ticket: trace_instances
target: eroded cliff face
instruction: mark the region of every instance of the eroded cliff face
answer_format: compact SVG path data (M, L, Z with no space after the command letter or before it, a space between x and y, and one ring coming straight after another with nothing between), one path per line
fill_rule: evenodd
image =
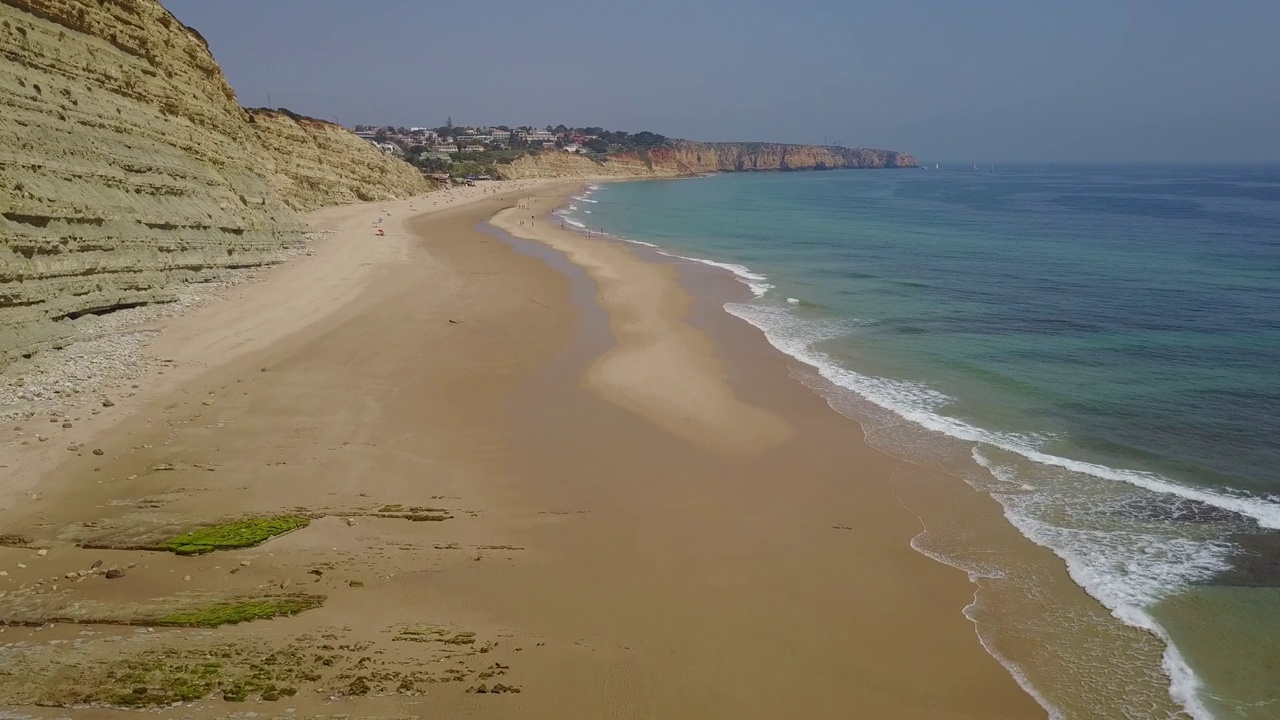
M818 170L848 168L885 168L916 167L916 159L908 154L884 150L761 143L704 143L681 141L670 147L657 148L646 152L613 154L602 162L580 155L548 151L524 157L501 169L503 176L509 178L562 177L609 178L675 177L720 172Z
M389 171L388 158L350 133L270 119L251 124L200 35L180 23L155 0L0 0L0 365L41 348L63 344L76 335L68 319L89 312L167 300L179 284L222 269L271 263L305 231L295 211L329 203L418 192L424 181Z
M432 187L420 171L404 161L380 152L345 128L320 120L263 109L247 110L250 130L272 157L274 170L269 179L276 194L295 210L304 211L326 206L356 202L392 199L425 192Z

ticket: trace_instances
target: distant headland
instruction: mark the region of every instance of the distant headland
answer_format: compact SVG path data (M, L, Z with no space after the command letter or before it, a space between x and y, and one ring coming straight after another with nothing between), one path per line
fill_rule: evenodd
M827 145L804 145L758 142L701 142L669 138L653 132L610 131L599 127L548 126L541 128L522 126L463 127L450 122L440 128L355 126L356 135L430 173L449 173L456 177L483 175L508 179L532 177L575 177L600 174L617 177L676 177L720 172L799 171L851 168L872 169L917 167L915 157L898 151Z

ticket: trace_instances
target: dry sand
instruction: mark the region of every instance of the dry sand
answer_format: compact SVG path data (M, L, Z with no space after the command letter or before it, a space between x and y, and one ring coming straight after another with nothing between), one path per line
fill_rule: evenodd
M25 705L85 699L85 688L113 687L127 694L217 662L213 682L230 688L251 672L270 679L281 699L237 704L214 698L161 711L161 717L220 717L250 710L262 717L815 717L956 718L1043 717L1044 713L982 648L962 611L974 592L964 575L910 550L920 522L895 499L891 483L903 464L864 446L854 425L788 376L786 362L752 330L724 315L711 330L687 321L706 299L678 285L674 268L645 262L624 247L561 232L539 218L573 188L528 184L440 204L438 197L363 205L320 212L316 225L338 230L309 257L270 272L268 281L235 289L233 298L170 321L151 351L174 362L97 416L71 409L78 421L46 443L6 444L0 531L26 535L26 547L0 547L0 610L9 616L122 619L234 596L325 595L324 606L293 616L208 630L69 624L8 628L0 639L0 702ZM254 548L187 557L137 549L89 550L74 543L122 544L244 514L285 512L314 516L312 525ZM480 225L506 207L499 223L546 245L515 250ZM126 571L119 579L74 574L98 560ZM107 711L26 709L38 717L106 717ZM6 438L29 437L40 418L0 430ZM585 269L560 272L552 247ZM372 235L376 218L385 217L386 237Z

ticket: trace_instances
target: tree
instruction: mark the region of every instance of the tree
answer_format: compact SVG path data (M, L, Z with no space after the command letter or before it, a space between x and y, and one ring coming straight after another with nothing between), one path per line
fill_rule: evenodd
M586 142L585 147L589 150L596 153L607 153L609 145L608 142L600 138L594 138Z
M446 126L447 128L452 129L454 125L451 116L447 116Z
M665 144L666 140L664 136L647 131L642 131L631 136L631 143L636 145L648 147L656 146Z

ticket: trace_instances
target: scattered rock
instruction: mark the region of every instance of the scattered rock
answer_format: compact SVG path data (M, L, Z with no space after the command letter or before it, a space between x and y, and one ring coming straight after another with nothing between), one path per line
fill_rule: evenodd
M251 561L247 560L243 560L239 562L241 566L247 567L251 565Z
M202 401L202 405L207 406L211 406L215 404L215 400L211 398Z
M79 448L75 445L71 445L66 448L70 451L75 451Z
M91 569L97 569L103 565L103 560L99 559L94 561L91 566Z
M365 676L357 676L348 686L346 690L346 695L355 695L360 696L367 695L371 689Z
M117 579L122 577L125 575L125 571L119 568L113 567L104 572L105 578L110 579Z
M62 423L61 427L65 429L69 429L73 427L73 424L69 422L66 422Z
M48 550L46 549L41 549L36 552L37 556L42 557L46 556L48 554Z
M108 399L104 399L102 402L102 406L105 407L112 407L116 404L114 402Z
M349 580L349 586L353 588L364 587L363 581L357 580Z
M99 456L100 456L104 455L104 451L101 449L96 449L92 451L94 455Z
M354 526L358 523L353 519L348 517L349 518L344 518L344 521L346 525L350 526Z

